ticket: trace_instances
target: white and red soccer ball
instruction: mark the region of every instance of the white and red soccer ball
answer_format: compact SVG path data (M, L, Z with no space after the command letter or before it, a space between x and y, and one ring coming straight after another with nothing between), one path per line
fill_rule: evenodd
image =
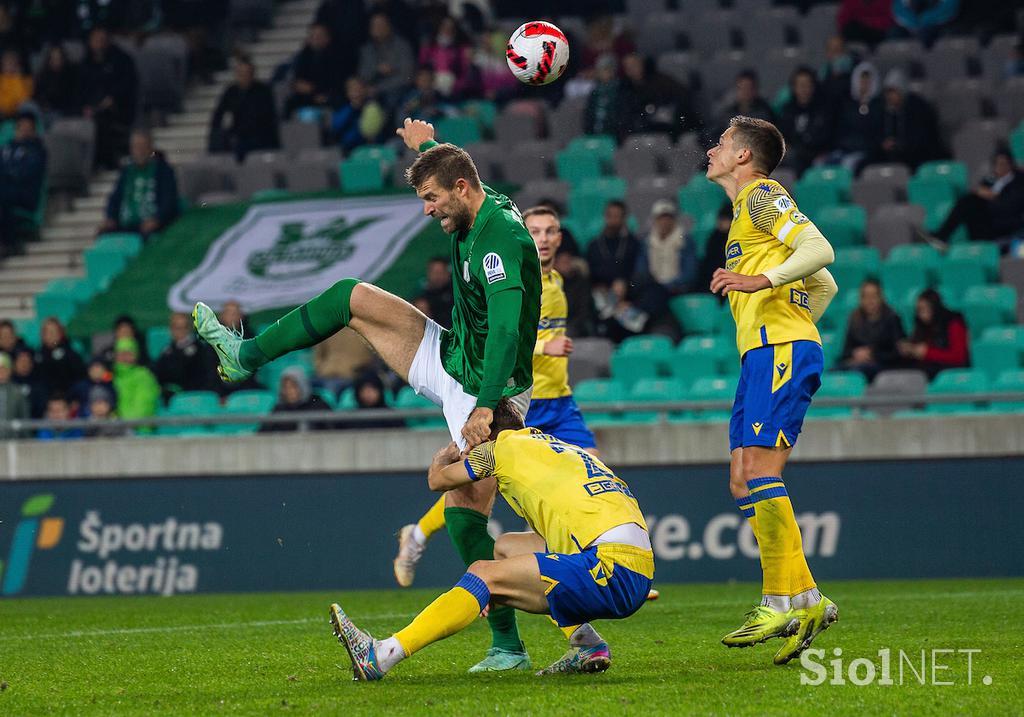
M519 81L531 85L546 85L559 78L566 68L569 56L569 46L565 34L553 24L539 21L532 21L524 24L514 31L509 39L506 56L509 67Z

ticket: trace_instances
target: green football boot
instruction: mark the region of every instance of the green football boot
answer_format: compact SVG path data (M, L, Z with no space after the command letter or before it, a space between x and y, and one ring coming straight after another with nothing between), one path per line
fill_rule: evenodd
M487 655L482 661L468 669L468 673L500 672L516 670L529 671L532 667L530 659L525 650L519 651L512 651L492 647L487 651Z
M242 382L251 376L253 372L243 367L239 359L239 350L242 340L242 334L224 326L219 321L214 311L204 303L200 302L195 305L192 315L195 328L200 337L213 347L219 360L217 371L223 381L231 383Z
M773 659L774 664L783 665L796 658L810 646L815 637L839 619L837 605L826 597L822 596L818 604L812 607L790 611L790 615L795 617L800 621L797 630L790 636L786 640Z
M780 612L766 606L758 605L746 614L746 620L742 626L722 637L722 643L729 647L749 647L775 637L785 637L791 635L799 627L799 621L791 612Z

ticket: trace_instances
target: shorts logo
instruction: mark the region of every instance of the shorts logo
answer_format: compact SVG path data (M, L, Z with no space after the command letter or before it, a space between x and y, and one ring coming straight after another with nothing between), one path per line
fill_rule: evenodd
M807 310L810 311L808 294L806 292L795 289L790 289L790 302Z
M774 207L781 213L784 213L790 209L794 206L792 202L789 198L785 196L781 196L776 199L773 203Z
M776 369L778 372L780 380L784 375L787 368L787 364L783 362L776 365Z
M809 223L809 219L805 215L798 211L794 211L790 216L790 220L793 224L798 225Z
M754 430L755 436L759 436L760 431L763 427L763 422L756 422L752 424L752 429Z
M492 252L485 255L483 259L483 266L486 279L488 284L505 279L506 275L501 257L496 253Z

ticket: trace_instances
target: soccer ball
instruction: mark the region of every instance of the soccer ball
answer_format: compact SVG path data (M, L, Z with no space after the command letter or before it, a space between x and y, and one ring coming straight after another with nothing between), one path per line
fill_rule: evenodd
M565 70L569 55L569 48L566 36L560 29L551 23L535 21L524 24L514 31L509 39L506 56L509 67L518 80L528 85L546 85L559 78Z

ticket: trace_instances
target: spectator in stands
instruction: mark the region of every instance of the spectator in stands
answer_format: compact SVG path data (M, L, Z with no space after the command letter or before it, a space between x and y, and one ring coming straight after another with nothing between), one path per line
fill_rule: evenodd
M645 58L636 53L630 53L622 59L623 77L622 81L623 101L626 105L625 115L630 121L629 131L637 133L648 132L668 133L674 138L684 131L697 129L700 125L700 119L691 102L688 88L672 78L656 70L652 58Z
M19 224L23 217L35 214L41 200L47 164L47 151L36 130L36 116L29 112L23 112L16 117L14 138L0 149L0 258L23 252Z
M194 331L192 320L188 314L177 312L171 315L169 323L171 341L163 350L157 358L154 367L154 373L162 389L163 396L165 403L174 394L183 391L216 390L220 381L216 371L217 360L212 348L206 343L199 340Z
M645 284L653 282L661 286L671 296L687 293L693 289L697 270L697 259L693 241L685 233L679 220L676 202L665 199L654 202L651 213L652 227L641 245L633 284Z
M318 8L313 23L328 27L336 48L338 66L345 75L350 74L357 67L359 47L366 37L367 29L366 3L362 0L323 0Z
M427 263L425 279L422 294L430 304L430 314L434 320L445 328L451 328L451 318L454 305L450 260L442 256L430 258Z
M355 377L374 362L374 355L364 340L353 330L345 328L314 346L314 368L318 382L336 393L350 385ZM429 312L429 306L425 307Z
M727 126L729 121L732 117L740 115L775 122L775 115L769 103L760 95L758 74L752 69L745 69L738 74L735 79L735 87L732 97L732 102L725 105L724 109L720 114L720 126Z
M921 238L942 250L947 248L950 237L961 226L966 226L970 238L974 240L995 240L1007 238L1024 231L1024 177L1016 170L1011 152L1004 147L997 150L992 159L992 170L970 193L960 197L934 235L919 231Z
M52 392L49 397L46 404L46 419L52 421L65 421L73 418L71 407L66 397L61 392ZM50 428L40 429L37 433L38 440L69 440L80 439L84 437L84 431L80 428Z
M597 60L594 70L595 84L588 98L584 113L584 131L588 134L608 134L620 138L626 130L627 120L623 103L623 88L617 72L617 61L613 55L607 54Z
M615 62L616 73L619 68L619 62L627 55L636 51L636 46L628 34L624 32L617 31L614 18L610 15L597 15L588 22L586 30L586 38L579 56L579 68L582 73L589 74L596 69L599 61L604 55L611 55Z
M782 165L794 169L799 175L825 155L829 148L833 122L827 101L819 93L815 74L809 67L801 66L792 73L790 80L790 97L780 110L778 126L786 141L786 152Z
M400 125L406 116L432 123L452 113L452 108L437 90L435 82L435 73L429 65L423 65L416 72L413 88L401 102L395 115L395 123Z
M383 410L391 409L385 399L385 386L379 375L373 372L365 372L358 377L353 386L358 409ZM392 418L383 418L365 422L339 424L338 428L371 429L401 428L405 426L404 420Z
M109 364L100 357L94 357L88 365L86 378L74 384L69 393L69 399L79 415L88 416L89 412L90 393L97 387L108 389L116 395L113 385L113 374Z
M84 116L93 119L96 124L96 163L110 169L116 168L127 149L129 131L135 119L138 89L138 80L134 62L130 56L111 42L109 33L104 27L96 27L89 34L87 51L80 69L79 87Z
M563 290L566 296L568 309L567 335L572 338L591 336L594 332L594 301L589 269L586 260L578 255L574 255L560 249L555 258L555 269L563 277ZM563 226L563 238L565 230Z
M969 367L968 330L963 316L945 306L940 295L933 289L927 289L919 295L915 309L914 329L909 339L898 344L899 354L912 363L912 367L924 370L931 379L943 369Z
M706 292L709 288L715 269L725 268L725 250L733 216L733 209L731 203L724 201L717 212L715 227L705 244L705 251L698 270L698 277L695 283L695 292ZM717 296L722 304L727 300L725 296Z
M494 30L488 33L481 33L476 36L476 47L473 53L473 64L480 83L483 98L494 101L503 101L513 96L520 91L521 85L508 69L506 54L508 37L500 30Z
M845 369L861 371L870 382L879 371L900 367L903 363L898 346L906 336L899 315L886 303L880 283L874 277L862 281L859 291L860 300L858 307L849 316L842 354L839 359L840 366Z
M435 74L435 87L445 98L460 99L477 90L477 79L472 62L472 48L468 37L452 16L447 15L439 22L435 36L420 48L418 61L421 66L431 66Z
M18 335L14 325L10 320L2 319L0 322L0 351L13 358L16 350L23 348L27 346L22 338Z
M114 421L118 416L116 412L116 401L113 389L99 386L91 391L88 397L88 415L94 423L85 429L85 437L94 438L103 437L107 438L120 437L130 434L130 430Z
M877 95L879 82L876 68L871 63L863 62L855 67L851 75L850 86L850 93L841 104L837 118L834 143L835 148L831 156L832 161L840 163L855 172L871 158L878 144L881 128L881 104L873 102Z
M25 347L16 350L13 356L13 380L20 388L28 403L31 418L40 418L44 412L49 389L42 379L35 365L35 355L32 349Z
M12 357L7 353L0 352L0 421L6 421L29 418L29 407L27 398L19 385L12 382L13 366ZM17 437L16 433L8 429L0 428L0 439L8 439Z
M872 101L880 107L871 111L879 115L881 123L881 140L874 159L881 162L894 162L907 164L913 169L926 161L937 158L943 154L937 116L934 108L920 96L907 90L907 79L900 69L892 69L887 73L883 85L883 94Z
M1019 38L1010 51L1003 68L1003 76L1008 79L1015 77L1024 76L1024 38Z
M612 200L607 203L604 212L604 225L600 234L589 243L586 254L592 280L595 290L606 290L619 281L624 289L634 270L640 251L640 244L627 225L627 208L622 200Z
M0 119L10 117L33 95L33 81L31 75L23 69L21 57L18 51L13 49L6 49L0 56Z
M858 60L852 51L848 49L843 38L838 35L832 35L826 42L826 59L818 73L819 85L822 95L833 107L841 105L849 97L850 89L850 79L853 68L858 64Z
M341 89L341 83L346 73L339 69L337 49L333 42L330 30L324 25L315 23L310 26L306 43L296 56L292 66L293 77L291 94L286 100L284 114L287 119L299 108L308 107L324 108L330 106L335 100Z
M179 210L179 197L175 174L161 152L154 151L151 135L146 130L135 130L131 136L131 149L130 160L121 171L117 184L107 203L106 216L98 232L124 231L140 233L144 240L165 228L177 218Z
M346 82L346 103L333 112L330 118L330 126L332 137L344 149L346 153L363 144L379 142L382 138L386 116L381 104L371 97L366 84L358 76L352 76Z
M873 47L890 35L894 27L893 8L893 0L842 0L837 17L838 29L845 40L852 42L862 42Z
M410 44L402 37L394 33L391 21L386 13L379 12L371 15L369 23L369 40L361 46L358 70L358 76L368 85L374 88L377 98L386 106L393 109L411 83L414 70L414 57Z
M892 14L901 35L917 38L928 48L940 33L943 26L951 22L956 18L960 8L960 0L892 0Z
M139 364L139 345L134 339L125 337L117 339L114 346L115 360L113 370L114 377L113 384L116 392L120 417L126 419L146 418L156 415L161 393L157 379L149 369Z
M119 338L132 338L138 346L138 363L149 366L150 362L150 356L145 335L139 328L134 318L126 313L115 317L112 326L112 331L94 338L94 346L96 351L105 363L112 366L115 360L114 345Z
M70 62L62 45L56 43L47 50L44 65L36 77L34 89L34 101L48 117L77 115L81 110L78 87L78 72L76 66Z
M316 411L327 411L331 410L327 403L318 395L311 391L310 379L304 370L299 367L292 367L282 372L279 385L278 402L273 409L272 413L282 413ZM267 423L260 427L259 432L273 432L294 431L298 429L298 423ZM324 430L331 427L330 423L322 422L312 422L309 426L309 430Z
M67 394L75 383L86 376L85 364L80 356L71 345L63 325L57 318L50 317L43 322L41 330L41 347L34 358L39 379L51 390Z
M228 300L223 304L218 316L219 320L223 325L234 329L240 332L244 330L244 324L247 318L242 309L240 302L233 300Z
M224 90L213 113L209 141L209 152L232 151L240 163L249 151L276 149L279 147L278 122L274 96L269 85L256 79L254 65L250 59L240 56L235 59L235 82Z

